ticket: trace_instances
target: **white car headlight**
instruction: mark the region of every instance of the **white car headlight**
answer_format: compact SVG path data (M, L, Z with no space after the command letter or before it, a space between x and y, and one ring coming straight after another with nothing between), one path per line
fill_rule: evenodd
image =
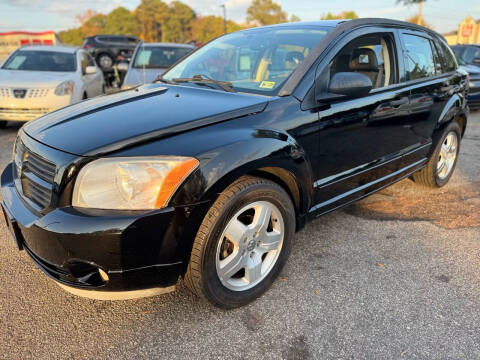
M61 83L55 88L55 95L60 96L69 95L73 93L74 86L74 82L72 81L65 81Z
M158 209L166 206L172 196L187 176L195 170L199 163L196 158L173 156L162 156L160 157L116 158L106 158L93 161L82 168L77 178L74 189L72 205L78 207L117 210L147 210Z

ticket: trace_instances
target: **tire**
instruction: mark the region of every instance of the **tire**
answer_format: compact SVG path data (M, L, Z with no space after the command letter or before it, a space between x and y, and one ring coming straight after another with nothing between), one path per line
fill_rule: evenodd
M277 277L287 260L292 247L295 231L295 211L291 199L284 189L275 183L265 179L248 176L240 178L223 191L209 210L199 228L193 246L190 261L184 278L186 286L195 294L222 308L230 309L246 305L264 293ZM265 213L267 221L258 221ZM232 264L240 264L236 266L228 266Z
M461 138L462 131L458 123L454 121L446 126L440 136L434 151L427 164L423 169L413 175L413 179L416 183L433 188L439 188L447 184L453 173L456 165L460 148ZM441 165L443 161L443 166Z
M8 123L8 121L1 120L0 123L0 129L2 129L6 127Z
M98 55L96 59L97 63L103 71L111 70L114 64L113 58L108 54L106 53L102 53Z

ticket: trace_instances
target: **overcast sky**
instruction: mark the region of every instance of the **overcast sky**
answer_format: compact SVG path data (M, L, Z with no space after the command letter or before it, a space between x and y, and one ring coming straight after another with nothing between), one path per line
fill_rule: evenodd
M0 31L25 30L35 31L50 30L62 30L78 26L75 20L75 15L83 12L87 9L93 9L97 11L106 13L118 6L124 6L133 10L141 0L0 0ZM283 0L277 1L289 15L294 14L307 21L318 20L321 15L330 12L336 13L346 10L355 10L360 17L383 17L403 20L417 12L417 6L406 7L397 4L395 0ZM424 7L424 16L426 21L438 31L443 33L456 29L460 21L468 15L480 20L480 0L427 0ZM238 22L244 22L247 8L252 0L183 0L200 15L222 15L221 4L225 3L227 7L227 17Z

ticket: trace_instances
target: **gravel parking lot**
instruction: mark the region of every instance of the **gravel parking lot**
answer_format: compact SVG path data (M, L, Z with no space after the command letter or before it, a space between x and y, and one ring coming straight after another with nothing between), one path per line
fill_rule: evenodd
M0 223L0 359L261 359L480 359L480 112L471 114L456 172L447 187L436 191L420 188L408 179L347 208L319 218L297 234L294 249L281 277L264 296L249 306L232 311L219 310L197 299L181 284L173 294L140 300L105 302L83 299L66 293L39 271L25 253L16 250L4 223ZM12 146L18 127L11 127L0 131L0 170L10 161Z

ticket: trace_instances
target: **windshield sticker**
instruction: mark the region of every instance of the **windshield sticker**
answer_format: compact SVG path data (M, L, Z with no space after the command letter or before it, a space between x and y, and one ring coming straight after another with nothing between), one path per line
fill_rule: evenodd
M150 62L150 58L152 54L152 51L150 50L142 50L137 56L137 58L135 64L137 66L145 66L149 64Z
M20 68L20 67L25 61L27 56L17 55L12 60L8 65L8 69L16 70Z
M261 88L270 89L274 88L275 84L275 82L269 81L262 81L259 87Z

